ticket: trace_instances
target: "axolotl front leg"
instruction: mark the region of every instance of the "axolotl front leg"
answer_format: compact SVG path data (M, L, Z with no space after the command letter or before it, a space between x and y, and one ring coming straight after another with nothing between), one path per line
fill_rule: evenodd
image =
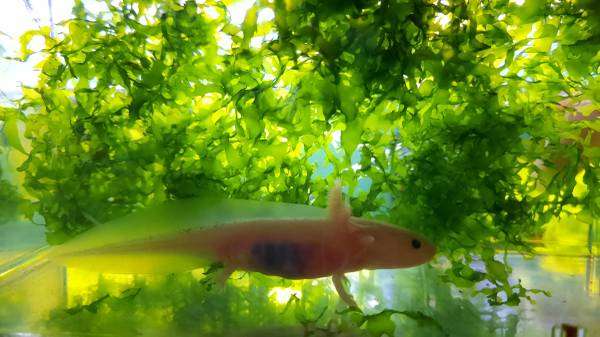
M334 188L329 195L329 205L328 205L330 218L332 225L343 237L357 231L350 222L351 212L349 208L345 206L342 197L340 184L336 184ZM346 291L344 284L347 280L343 270L350 266L344 265L340 270L332 274L332 281L339 296L350 308L359 308L352 295ZM373 243L374 239L371 235L359 235L357 240L352 243L357 242L349 248L359 247L356 249L348 249L349 255L355 257L361 253L369 245ZM350 259L345 262L348 263Z

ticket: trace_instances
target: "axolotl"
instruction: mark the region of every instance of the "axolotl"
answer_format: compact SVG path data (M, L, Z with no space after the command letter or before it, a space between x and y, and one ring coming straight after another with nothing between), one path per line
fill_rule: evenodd
M344 273L367 269L386 269L411 267L425 263L432 259L436 251L435 246L419 235L393 225L352 216L349 208L343 203L341 188L337 185L330 191L327 209L303 205L230 199L199 198L168 203L150 210L136 212L128 216L96 226L63 244L40 250L27 260L0 271L0 285L19 275L24 275L48 263L56 263L72 267L115 273L166 273L191 270L215 261L223 266L217 278L223 283L234 271L250 271L292 279L310 279L330 276L341 299L350 306L357 307L354 299L343 287Z

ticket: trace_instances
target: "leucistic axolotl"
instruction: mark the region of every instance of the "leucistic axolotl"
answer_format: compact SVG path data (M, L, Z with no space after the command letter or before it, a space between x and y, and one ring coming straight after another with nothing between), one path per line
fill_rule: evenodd
M39 250L26 259L0 269L0 285L50 263L111 273L167 273L190 270L216 262L223 265L218 279L224 282L234 270L251 271L293 279L307 279L331 276L340 297L350 306L356 307L356 303L344 288L342 282L345 273L366 269L386 269L411 267L428 262L435 254L435 247L419 235L385 223L354 217L343 202L340 188L337 184L330 193L328 209L303 205L230 199L201 198L176 201L146 210L97 226L61 245Z

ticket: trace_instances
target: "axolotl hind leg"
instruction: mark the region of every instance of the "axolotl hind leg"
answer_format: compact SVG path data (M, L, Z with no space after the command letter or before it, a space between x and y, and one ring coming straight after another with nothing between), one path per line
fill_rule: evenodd
M226 265L221 269L215 273L214 281L221 289L225 287L227 281L235 270L236 269Z
M343 284L346 279L345 275L340 273L341 274L336 274L332 275L332 280L337 292L339 296L349 307L354 308L358 308L358 306L353 298L351 294L348 293L344 287L344 284Z

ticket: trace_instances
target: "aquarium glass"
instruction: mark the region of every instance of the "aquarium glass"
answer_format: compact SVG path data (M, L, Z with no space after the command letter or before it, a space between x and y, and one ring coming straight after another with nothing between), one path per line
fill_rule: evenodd
M0 336L399 336L495 337L600 336L600 121L600 5L595 0L134 0L4 0L0 16ZM265 265L260 271L241 267L251 257ZM319 254L312 254L312 243L319 242ZM223 260L241 261L236 269ZM342 288L356 301L355 307Z

